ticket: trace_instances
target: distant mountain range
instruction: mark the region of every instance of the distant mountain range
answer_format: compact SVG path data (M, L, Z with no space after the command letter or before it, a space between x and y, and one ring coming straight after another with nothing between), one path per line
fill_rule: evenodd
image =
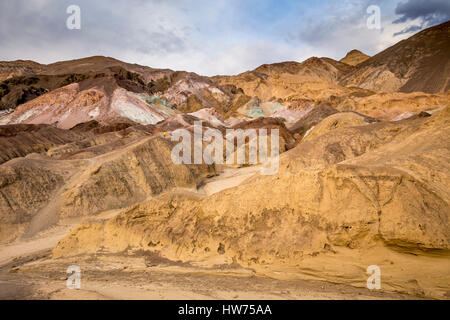
M158 69L126 63L107 57L93 57L44 65L29 61L0 62L0 124L19 123L52 124L62 128L69 128L79 123L94 120L107 124L126 121L143 124L153 124L163 120L178 112L189 113L212 107L225 119L232 117L251 117L252 109L262 110L269 105L293 121L300 105L327 103L338 109L349 109L360 112L353 101L355 97L381 101L385 105L398 100L406 100L405 104L410 104L411 97L394 93L422 92L426 94L446 94L450 87L450 66L448 56L450 49L450 21L425 30L371 57L353 49L340 62L327 58L311 58L303 62L286 62L263 65L253 70L234 76L205 77L189 72ZM430 106L434 106L439 97L429 96ZM383 93L392 93L388 100ZM370 115L375 116L380 114L373 110ZM392 114L385 117L394 117L400 114Z

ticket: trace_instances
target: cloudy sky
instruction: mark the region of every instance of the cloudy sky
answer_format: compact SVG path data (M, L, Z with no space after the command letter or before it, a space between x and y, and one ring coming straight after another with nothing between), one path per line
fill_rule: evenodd
M312 56L325 56L340 60L350 49L357 49L372 55L425 28L450 19L450 0L242 0L27 0L0 0L0 60L30 59L43 63L47 63L96 55L110 56L128 62L162 68L192 71L203 75L236 74L256 67L262 64L284 61L302 61ZM66 27L67 9L71 5L78 5L81 10L81 30L70 30ZM367 24L368 17L367 8L371 5L379 5L381 16L381 29L368 29Z

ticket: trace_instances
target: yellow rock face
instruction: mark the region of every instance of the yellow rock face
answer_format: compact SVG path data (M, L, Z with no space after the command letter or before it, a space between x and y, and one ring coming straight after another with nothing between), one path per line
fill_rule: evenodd
M339 61L345 63L352 66L355 66L369 59L371 57L365 54L360 51L356 50L352 50L342 59Z

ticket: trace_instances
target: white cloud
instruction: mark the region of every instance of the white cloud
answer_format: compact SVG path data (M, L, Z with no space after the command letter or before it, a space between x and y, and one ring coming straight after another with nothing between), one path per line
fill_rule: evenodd
M120 1L98 0L76 0L82 11L82 25L80 31L69 30L65 27L66 9L73 1L65 0L16 0L0 2L0 60L29 59L44 63L96 55L110 56L125 61L154 67L193 71L203 75L234 74L254 68L262 64L289 60L302 61L311 56L326 56L340 60L350 49L359 49L372 55L401 40L405 35L394 37L393 34L413 25L415 21L391 24L398 17L394 14L396 3L390 0L370 0L316 1L317 7L305 2L294 8L299 12L286 12L279 16L271 16L270 22L254 14L260 7L270 11L270 0L263 6L260 1L220 0L215 1L199 0L134 0ZM366 7L374 3L380 5L382 12L382 31L369 30L366 25Z

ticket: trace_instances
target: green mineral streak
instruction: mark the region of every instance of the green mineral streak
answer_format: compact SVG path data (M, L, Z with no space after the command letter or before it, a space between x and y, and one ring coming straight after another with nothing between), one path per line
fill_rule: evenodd
M258 108L260 109L252 109L247 111L247 115L250 117L255 118L264 117L264 113L262 109Z
M158 102L168 108L173 109L172 105L167 101L157 96L150 96L143 94L137 94L138 97L143 100L147 103L149 104L153 104L155 101Z
M257 101L252 101L248 106L247 111L247 115L250 117L255 118L264 117L264 113L262 109Z
M150 96L143 94L137 94L137 97L144 101L148 104L153 108L167 115L171 116L175 114L176 114L176 112L173 108L171 104L167 101L157 96Z
M149 97L149 99L147 101L151 104L152 104L156 101L162 104L163 105L168 108L173 109L172 105L167 101L161 98L156 96L151 96L153 97Z

